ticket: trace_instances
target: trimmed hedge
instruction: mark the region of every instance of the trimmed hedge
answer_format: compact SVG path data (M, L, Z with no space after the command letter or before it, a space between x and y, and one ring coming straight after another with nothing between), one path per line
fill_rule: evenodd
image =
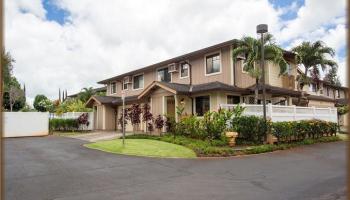
M54 131L75 131L79 129L79 121L76 119L50 119L49 122L49 128L51 132Z
M337 129L337 125L336 123L319 120L301 120L303 121L283 122L275 122L271 123L271 133L277 138L278 142L284 142L299 141L303 140L307 138L319 138L327 136L331 136L336 135Z
M236 128L238 133L238 138L236 139L236 143L239 144L260 144L262 143L265 136L266 131L265 131L268 127L269 123L265 123L265 122L262 117L252 116L240 116L242 117L234 118L232 123L236 124Z

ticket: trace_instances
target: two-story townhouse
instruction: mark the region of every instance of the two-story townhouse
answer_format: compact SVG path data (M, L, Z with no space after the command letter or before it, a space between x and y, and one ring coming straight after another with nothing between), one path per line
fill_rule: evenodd
M347 87L334 85L328 82L323 80L319 80L318 82L312 82L309 84L304 86L302 90L306 93L307 99L307 106L312 107L312 106L317 107L334 107L348 101L348 89ZM304 73L299 70L298 69L297 74Z
M135 102L142 105L146 103L150 105L153 115L170 115L178 119L176 111L176 106L183 106L185 114L194 114L201 116L209 110L218 110L221 104L254 103L254 92L256 80L243 70L244 57L238 57L235 63L231 56L236 40L231 40L226 42L221 43L173 58L123 74L106 79L97 83L107 85L107 96L94 96L88 101L86 105L94 110L95 129L110 130L115 129L119 129L118 119L121 115L122 103L121 95L124 94L127 108ZM291 105L302 94L295 88L296 82L297 68L294 62L294 54L285 50L284 55L289 64L287 71L284 75L279 75L280 71L278 66L270 62L266 62L266 81L267 101L272 104ZM129 132L133 129L129 122L126 128ZM141 123L140 130L145 130L144 123ZM261 99L261 93L258 98Z

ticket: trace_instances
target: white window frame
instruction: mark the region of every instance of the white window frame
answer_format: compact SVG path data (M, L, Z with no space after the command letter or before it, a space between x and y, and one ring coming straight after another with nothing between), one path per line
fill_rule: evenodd
M129 84L127 83L125 83L125 79L126 81L125 77L122 82L122 90L124 91L129 90ZM127 89L124 89L124 85L126 84L127 85Z
M132 80L132 89L133 91L140 90L144 89L144 84L145 80L144 73L140 73L140 74L133 75ZM134 78L135 76L139 76L142 75L143 77L143 82L142 87L135 89L134 86Z
M184 62L180 62L179 65L180 65L179 68L179 79L184 79L189 77L191 72L190 69L191 69L190 65L188 61ZM188 72L187 76L183 76L182 78L181 73L181 69L183 64L187 64L188 66Z
M248 71L245 71L244 68L244 60L242 60L242 73L247 74L248 74ZM254 64L254 68L255 70L257 64L255 61Z
M160 82L162 81L160 79L159 81L158 70L159 70L163 69L168 68L168 74L169 72L169 67L167 66L162 67L156 68L156 72L155 70L156 74L156 80ZM172 83L173 77L172 78L172 73L170 73L170 83Z
M207 76L217 75L222 73L222 55L221 50L213 52L212 52L204 55L204 75ZM219 72L215 72L213 73L207 74L207 70L206 70L207 65L205 64L207 64L206 60L207 62L207 57L214 55L215 54L219 54L220 60L220 66L219 70L220 68Z
M116 94L117 92L117 82L115 81L111 82L110 83L110 94ZM113 87L112 86L113 82L115 85L115 92L113 92Z

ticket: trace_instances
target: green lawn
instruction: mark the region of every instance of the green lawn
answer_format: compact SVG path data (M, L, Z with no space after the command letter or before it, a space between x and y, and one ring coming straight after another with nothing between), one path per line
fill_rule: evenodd
M95 149L112 153L122 154L129 155L146 156L151 157L161 157L182 158L193 158L197 156L194 151L186 147L170 143L155 140L145 139L125 139L125 146L123 149L122 140L120 139L114 139L116 140L102 141L83 145L91 149Z

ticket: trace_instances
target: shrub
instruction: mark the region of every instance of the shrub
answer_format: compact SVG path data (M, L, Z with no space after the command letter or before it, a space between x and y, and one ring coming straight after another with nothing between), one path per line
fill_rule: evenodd
M78 124L80 125L84 125L89 126L90 122L88 120L88 113L84 113L80 115L77 120L78 120Z
M135 130L136 126L138 126L141 122L141 117L140 119L142 112L142 111L139 104L132 104L132 105L129 109L128 115L132 125L133 125L134 131L137 131Z
M262 143L263 140L266 135L266 133L268 126L265 126L269 124L270 123L265 123L265 122L262 117L252 116L243 116L235 118L234 117L232 124L236 124L238 135L239 141L242 142L249 142L257 144Z
M278 142L290 142L293 140L304 140L307 138L321 138L325 136L332 136L336 134L337 129L337 125L336 123L319 120L300 120L302 121L288 122L273 122L272 125L271 133L278 139Z
M186 136L192 138L200 139L204 139L208 137L208 135L206 135L203 128L202 127L202 122L203 120L194 115L189 116L183 117L178 125L176 130L180 136L181 135Z
M155 120L155 126L161 133L161 130L164 126L164 120L162 116L160 115L159 114Z
M49 128L51 132L54 131L75 131L79 129L79 123L77 119L50 119L49 122Z

